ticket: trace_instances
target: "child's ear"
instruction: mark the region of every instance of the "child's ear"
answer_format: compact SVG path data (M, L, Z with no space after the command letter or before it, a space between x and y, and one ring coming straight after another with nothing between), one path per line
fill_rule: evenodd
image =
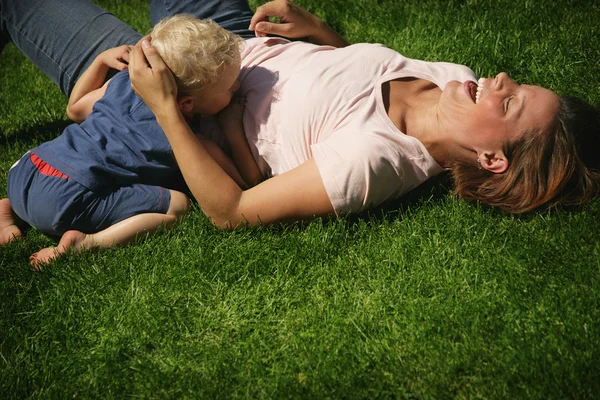
M182 113L187 114L191 113L193 110L194 104L194 100L193 96L189 95L186 95L182 96L177 99L177 103Z

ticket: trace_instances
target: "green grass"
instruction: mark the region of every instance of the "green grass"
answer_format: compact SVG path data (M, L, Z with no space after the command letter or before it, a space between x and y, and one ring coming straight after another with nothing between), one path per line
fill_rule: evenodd
M458 201L438 182L410 195L408 201L358 217L229 233L215 230L197 208L178 226L133 246L66 256L41 273L29 271L27 256L54 241L33 230L25 240L0 248L0 398L184 398L452 398L594 398L600 390L600 200L578 211L554 210L522 220ZM464 63L483 76L505 71L522 82L538 84L600 105L600 6L595 2L403 0L332 1L305 0L297 2L324 18L352 42L381 42L413 58ZM10 45L0 57L0 195L4 197L8 167L28 148L58 135L67 123L65 96ZM98 1L144 33L149 27L148 11L144 1Z

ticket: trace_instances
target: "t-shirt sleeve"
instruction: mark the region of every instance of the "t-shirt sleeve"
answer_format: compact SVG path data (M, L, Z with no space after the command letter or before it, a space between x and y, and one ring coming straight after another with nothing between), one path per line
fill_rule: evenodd
M322 142L312 145L313 155L325 187L336 214L339 216L364 210L400 196L412 187L410 182L406 182L405 175L407 163L403 163L401 155L381 139L370 135L345 133L335 135Z

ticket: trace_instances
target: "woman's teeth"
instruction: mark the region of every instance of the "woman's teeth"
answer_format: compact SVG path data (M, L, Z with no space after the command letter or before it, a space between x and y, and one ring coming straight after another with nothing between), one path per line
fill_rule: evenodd
M485 82L485 78L479 78L478 83L478 87L477 89L475 103L477 104L479 100L480 96L480 94L483 90L484 87L483 84Z

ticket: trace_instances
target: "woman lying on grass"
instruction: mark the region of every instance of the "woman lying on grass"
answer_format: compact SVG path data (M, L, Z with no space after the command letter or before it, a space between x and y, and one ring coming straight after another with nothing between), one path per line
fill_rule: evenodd
M243 127L263 173L274 177L246 191L241 190L216 164L193 136L175 105L176 89L170 73L152 46L145 40L134 46L130 68L133 87L153 111L171 144L187 184L203 210L217 226L227 228L358 212L400 196L447 168L451 169L456 193L463 199L481 202L510 213L521 213L550 206L583 204L597 194L600 186L599 159L595 154L599 148L600 126L598 110L578 100L561 98L553 92L538 86L519 85L504 73L478 80L470 69L460 65L412 60L380 45L370 44L349 45L317 18L286 0L275 0L258 8L248 25L260 37L248 40L242 54L241 93L248 100ZM239 10L230 17L249 15L246 3L240 0L203 1L190 5L183 1L164 2L151 8L154 21L163 13L183 11L206 17L203 11L211 3L216 14L229 10ZM263 37L267 32L294 38L307 37L311 43ZM269 16L280 16L282 25L267 23Z
M150 1L153 23L170 14L184 12L203 18L211 18L225 28L247 39L242 55L239 93L248 99L243 119L236 129L243 131L262 175L273 177L247 190L242 190L208 154L187 124L177 105L177 87L173 76L147 39L138 41L131 53L129 69L133 87L154 113L171 144L175 158L194 197L215 225L229 229L253 224L292 221L357 212L397 198L446 169L451 169L457 195L465 199L480 202L514 214L551 206L583 204L599 192L598 161L592 158L598 146L598 110L578 100L560 98L553 92L537 86L518 85L505 74L478 80L469 68L455 64L426 62L409 59L378 44L349 44L317 18L286 0L276 0L258 8L254 16L244 0ZM15 43L68 93L85 65L104 49L130 43L136 34L121 35L132 30L114 17L100 24L89 3L80 1L65 6L62 1L46 16L43 7L30 12L45 22L34 26L32 20L12 15L12 26L19 26L19 34L37 34ZM59 26L74 46L64 58L64 49L43 48L51 63L41 59L37 37L43 38L51 26ZM264 37L266 33L307 38L311 43ZM71 18L57 20L61 7L67 8ZM281 24L267 23L268 16L281 16Z

